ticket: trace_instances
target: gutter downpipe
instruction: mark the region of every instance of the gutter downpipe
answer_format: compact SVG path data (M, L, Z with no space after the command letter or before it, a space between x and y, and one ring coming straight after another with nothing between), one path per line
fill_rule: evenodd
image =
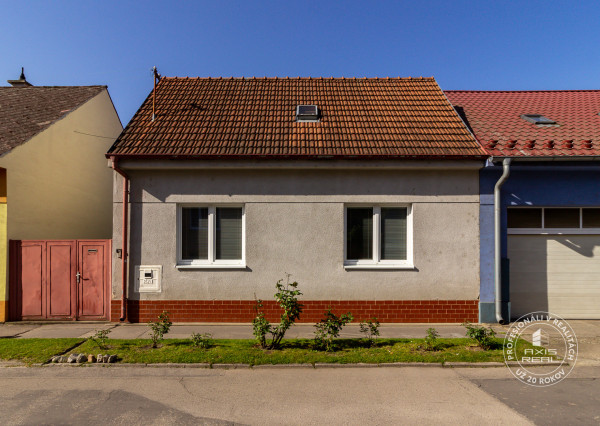
M494 188L494 225L495 257L495 311L496 319L501 325L506 323L502 316L502 310L501 261L501 196L500 192L502 186L508 178L510 174L511 159L506 157L503 161L503 172L500 178L497 182Z
M117 162L113 156L112 159L112 169L123 177L123 199L122 216L123 220L122 225L122 252L121 257L122 263L121 267L122 271L122 288L121 309L120 322L125 321L126 317L126 305L127 299L126 295L127 291L128 253L128 209L129 187L129 177L123 170L118 167Z

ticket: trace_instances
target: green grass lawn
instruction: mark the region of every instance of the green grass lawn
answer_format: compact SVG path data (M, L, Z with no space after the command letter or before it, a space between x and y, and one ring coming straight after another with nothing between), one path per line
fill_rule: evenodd
M209 349L194 348L190 340L164 340L157 349L151 349L151 340L108 340L106 349L101 349L95 342L89 341L72 351L78 353L104 353L117 354L120 362L131 363L240 363L254 365L267 364L312 363L369 363L414 362L437 363L454 361L471 362L503 361L502 348L502 339L496 339L495 349L483 351L473 347L474 341L466 338L438 339L437 350L429 351L422 349L424 339L379 339L374 347L367 347L366 342L360 339L336 339L336 352L314 351L311 339L284 340L280 350L264 350L257 347L255 340L215 340ZM518 345L521 350L531 345L522 340Z
M307 339L283 340L281 350L264 350L256 346L255 340L213 340L210 348L203 349L192 346L191 340L169 339L162 341L157 349L151 348L151 341L146 339L126 340L108 339L106 348L101 348L93 340L77 339L0 339L0 360L18 360L28 363L41 363L49 361L53 355L66 353L107 354L118 354L119 362L130 363L239 363L252 365L302 363L310 364L319 363L372 363L409 362L437 363L450 362L503 362L502 339L495 339L496 345L492 350L484 351L476 347L473 340L466 338L455 338L451 339L438 339L437 348L433 351L423 350L424 339L378 339L374 347L368 347L364 339L336 339L336 351L328 352L313 349L313 340ZM517 346L519 352L532 345L522 339ZM74 345L82 344L70 350Z
M42 363L47 361L53 356L63 353L79 343L83 342L86 339L76 338L46 339L29 339L7 338L0 338L0 360L18 360L29 364L36 363Z

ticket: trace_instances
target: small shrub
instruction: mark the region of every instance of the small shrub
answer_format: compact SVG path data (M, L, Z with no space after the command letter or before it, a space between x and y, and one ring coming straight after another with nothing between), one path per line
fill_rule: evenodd
M379 326L380 328L380 323L375 317L364 321L359 324L359 328L360 332L364 334L368 342L369 346L374 346L376 340L380 335Z
M262 300L258 299L256 302L255 307L256 315L252 322L253 326L253 334L259 343L262 348L266 348L266 334L271 330L271 326L268 320L264 317Z
M96 330L95 334L89 338L92 341L100 348L102 349L106 349L106 345L108 338L108 334L112 331L109 329L105 329L107 330Z
M323 349L327 351L333 350L333 339L339 336L340 331L345 325L353 320L353 315L349 312L338 317L329 309L325 314L325 318L315 325L316 330L314 340L316 348Z
M257 314L253 321L253 333L260 345L264 349L273 349L278 348L286 332L295 322L299 317L302 311L302 305L298 300L298 296L303 294L297 288L299 283L295 282L289 283L290 274L286 274L286 284L283 284L283 279L280 279L276 284L277 291L274 296L275 300L283 310L279 324L274 326L264 317L262 300L257 299L255 309ZM267 342L266 334L271 333L271 341Z
M437 340L439 336L439 334L435 328L428 328L426 332L427 332L427 334L424 340L425 342L425 350L429 351L433 351L436 349L437 345Z
M192 344L196 347L204 349L207 349L211 347L213 343L212 338L212 334L210 333L193 333L191 336Z
M158 342L163 340L165 334L169 332L172 323L169 318L169 312L164 311L158 316L158 320L154 322L149 322L148 325L152 331L151 336L152 344L152 348L157 348Z
M487 328L483 326L479 327L475 326L468 322L462 324L467 330L466 335L470 338L474 339L482 349L487 350L492 348L495 344L494 340L495 334L494 330L490 327Z

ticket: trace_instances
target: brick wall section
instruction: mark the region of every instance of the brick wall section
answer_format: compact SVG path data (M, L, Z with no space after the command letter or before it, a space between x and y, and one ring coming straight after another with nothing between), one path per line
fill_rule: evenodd
M299 322L308 323L317 323L329 307L337 314L352 312L356 322L376 316L380 322L397 323L459 323L465 321L478 322L478 300L431 300L377 301L318 301L302 300L304 307ZM146 322L155 320L162 311L169 311L172 322L214 322L249 323L255 316L255 302L251 300L164 300L149 301L129 300L127 308L129 322ZM263 301L265 317L270 321L278 321L281 311L275 301ZM111 321L119 321L121 300L111 300Z

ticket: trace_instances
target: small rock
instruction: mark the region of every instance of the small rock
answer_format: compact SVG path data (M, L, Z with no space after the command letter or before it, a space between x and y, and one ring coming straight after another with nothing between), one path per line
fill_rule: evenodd
M87 355L83 354L79 354L76 359L76 362L79 363L83 363L87 361Z
M51 360L52 363L58 363L60 358L60 356L53 356Z
M78 354L73 354L69 355L68 360L67 358L67 363L75 363L77 359Z
M87 358L87 361L91 363L95 362L95 358L94 355L90 354L89 354Z
M103 363L108 363L109 359L109 355L107 354L105 355L103 355Z
M58 362L61 363L66 363L68 361L68 357L66 356L60 356Z
M102 363L103 361L103 354L98 354L96 358L96 362L98 363Z
M112 363L116 362L117 358L117 355L113 354L114 355L110 355L108 359L108 363Z

